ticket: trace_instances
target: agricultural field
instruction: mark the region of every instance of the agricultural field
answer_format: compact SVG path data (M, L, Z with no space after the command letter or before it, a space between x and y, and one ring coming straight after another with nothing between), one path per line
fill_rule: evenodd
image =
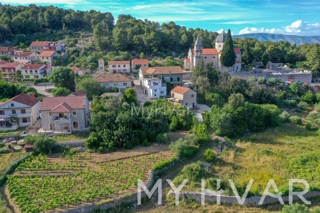
M212 179L219 178L222 182L222 186L224 190L224 194L233 195L231 188L228 183L228 179L232 179L239 191L243 191L251 179L255 179L250 191L253 194L258 195L262 194L269 179L274 179L280 191L284 192L288 191L288 185L289 179L305 179L310 185L311 189L320 190L319 180L320 174L320 149L319 136L315 131L307 130L303 127L290 124L285 124L275 128L271 128L264 132L248 135L234 141L230 140L232 146L225 148L222 152L217 162L213 163L212 167L201 174L203 178L207 179L212 178ZM198 181L192 181L184 187L183 191L200 191L201 187L201 177ZM186 177L181 171L175 178L174 182L179 183Z
M15 162L25 157L26 155L25 153L19 152L14 152L10 153L0 154L0 176Z
M80 132L72 134L66 135L59 135L51 137L56 141L59 142L63 142L76 141L85 140L89 137L90 133L89 131L87 132Z
M59 209L75 208L88 203L97 202L97 203L106 202L122 197L122 196L136 192L136 184L138 179L142 179L146 184L148 175L154 164L162 160L166 160L171 159L174 155L168 150L167 146L157 147L153 145L149 147L143 147L128 151L116 152L108 154L86 153L78 153L70 152L48 156L40 155L28 158L25 162L21 163L14 174L8 177L8 181L6 187L6 194L10 199L11 206L14 206L16 212L55 212Z

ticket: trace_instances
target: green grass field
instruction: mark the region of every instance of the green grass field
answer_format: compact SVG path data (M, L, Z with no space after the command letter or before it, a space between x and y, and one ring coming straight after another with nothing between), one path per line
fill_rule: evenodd
M73 141L86 140L89 136L90 132L89 131L87 132L80 132L68 135L63 135L53 136L52 138L58 142L64 142Z

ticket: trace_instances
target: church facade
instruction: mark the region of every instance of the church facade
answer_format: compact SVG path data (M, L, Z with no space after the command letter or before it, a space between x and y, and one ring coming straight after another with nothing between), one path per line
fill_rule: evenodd
M226 33L223 31L216 39L215 48L203 48L202 43L198 34L193 50L192 48L189 49L188 56L189 57L184 60L184 68L186 69L193 70L194 67L198 64L201 59L203 59L205 65L211 62L213 63L213 67L221 71L225 70L231 72L240 72L241 70L241 52L239 48L234 48L234 53L235 51L236 57L235 64L231 67L225 67L221 65L220 60L221 55L225 41L226 37Z

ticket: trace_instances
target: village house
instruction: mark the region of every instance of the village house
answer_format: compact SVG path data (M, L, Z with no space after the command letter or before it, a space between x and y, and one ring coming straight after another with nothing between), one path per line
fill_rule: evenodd
M132 87L132 79L122 74L118 73L102 73L104 74L100 74L94 78L98 81L98 82L106 88L112 88L116 87L123 90L127 88Z
M38 131L44 132L63 133L70 134L74 131L84 131L89 130L90 119L89 102L87 96L68 96L64 97L46 97L44 98L40 108L41 125L41 129Z
M170 66L166 67L141 67L139 71L139 81L145 95L148 95L149 98L157 98L166 96L167 94L166 82L168 82L174 85L175 86L180 86L183 84L182 79L182 77L184 73L180 66Z
M197 94L197 93L189 88L178 86L171 90L170 102L171 101L176 102L187 107L188 108L193 108L196 106Z
M223 66L220 62L220 59L223 48L226 38L226 33L223 31L216 39L215 48L203 48L201 40L199 34L195 42L194 49L189 48L188 56L184 61L184 68L189 70L193 70L202 58L202 61L203 59L205 65L211 62L213 63L213 67L221 71L228 70L226 71L236 72L240 72L241 70L241 52L239 48L234 48L234 53L235 51L236 57L235 64L231 67L228 68Z
M21 69L21 73L24 79L31 78L36 78L34 79L41 78L42 78L49 75L51 73L52 69L52 67L47 65L39 64L26 64L28 65L24 65Z
M16 50L15 48L7 47L0 47L0 55L9 56L15 55L14 54Z
M134 72L138 72L141 66L142 67L149 67L149 64L148 59L133 59L132 62L132 71Z
M84 75L85 73L89 73L89 70L79 68L75 66L74 66L70 68L74 73L79 75L80 76Z
M2 71L2 77L6 79L10 79L14 77L14 75L17 71L21 69L22 65L22 64L15 62L7 62L9 63L5 63L1 65L0 64L0 68Z
M6 63L10 63L8 61L1 59L0 60L0 66L4 64ZM1 68L2 67L0 67L0 68Z
M109 61L108 64L109 69L109 73L130 73L130 61Z
M36 61L37 59L37 57L35 53L33 52L21 52L23 53L19 53L12 56L10 57L15 61L13 62L17 62L23 64L30 64Z
M40 104L40 100L33 95L21 94L5 102L0 103L0 130L15 130L20 127L24 127L33 125L39 117Z
M283 68L283 63L274 63L270 61L268 61L266 68L271 70L275 70L281 68Z
M42 51L59 51L63 50L62 44L61 42L57 42L41 41L35 41L33 42L32 42L29 48L31 52L37 53L42 53Z
M54 51L43 51L39 56L39 60L44 61L42 62L46 62L50 65L54 65L54 57L58 56L58 54Z

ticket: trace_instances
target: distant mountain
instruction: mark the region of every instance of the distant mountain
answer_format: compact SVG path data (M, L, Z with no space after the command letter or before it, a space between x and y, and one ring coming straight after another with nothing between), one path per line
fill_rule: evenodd
M254 38L260 41L271 41L273 42L286 41L292 44L303 45L301 44L309 43L311 44L316 43L320 43L320 36L303 36L287 35L279 34L259 33L250 33L252 34L248 34L236 35L232 37L235 38L243 38L241 39L248 38Z

